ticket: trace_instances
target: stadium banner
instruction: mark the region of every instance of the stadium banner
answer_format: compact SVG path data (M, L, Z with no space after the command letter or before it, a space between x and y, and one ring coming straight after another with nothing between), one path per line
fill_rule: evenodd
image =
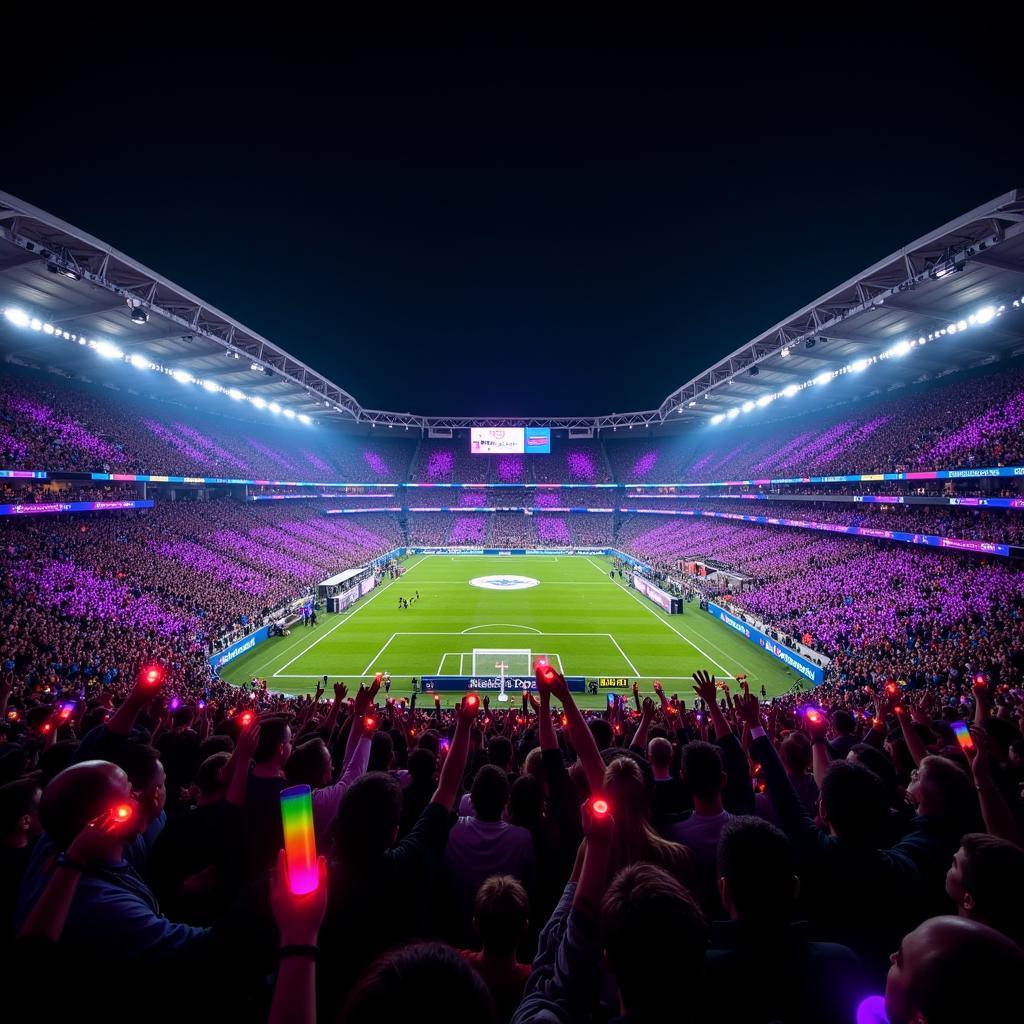
M632 578L632 587L670 614L680 614L682 610L682 600L670 594L653 584L637 573L633 573Z
M752 643L758 644L761 648L815 685L820 685L824 680L824 669L775 641L761 631L738 618L713 602L708 602L708 610L711 615L742 635Z
M232 644L209 659L209 664L212 671L216 673L224 666L268 639L270 627L268 625L260 628Z
M0 504L0 516L14 516L57 513L73 513L97 511L107 511L151 508L154 504L153 500L124 500L120 501L31 503L27 504Z
M500 677L441 676L424 676L421 681L422 691L427 692L465 692L471 690L499 693L501 687ZM513 698L526 689L532 692L537 692L535 677L513 676L506 676L504 681L506 694ZM572 692L585 693L586 677L571 676L566 678L568 689Z
M913 533L799 520L694 509L651 509L631 508L621 510L630 513L715 518L769 525L891 540L896 542L930 546L1004 557L1024 557L1024 548L1010 545L980 540Z

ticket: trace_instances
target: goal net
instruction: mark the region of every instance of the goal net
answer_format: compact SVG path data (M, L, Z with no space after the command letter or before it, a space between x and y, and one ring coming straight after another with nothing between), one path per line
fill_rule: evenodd
M523 676L533 677L532 651L525 649L474 649L472 653L472 677L478 677ZM503 672L499 666L505 665Z

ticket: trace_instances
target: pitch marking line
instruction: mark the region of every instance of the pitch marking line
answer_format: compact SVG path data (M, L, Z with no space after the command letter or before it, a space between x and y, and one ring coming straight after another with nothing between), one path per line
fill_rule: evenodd
M643 598L633 594L632 591L621 585L614 584L621 590L638 603L643 609L651 614L659 621L682 639L725 674L725 678L734 679L734 676L688 637L677 629L651 608L645 604Z
M625 653L612 634L606 634L629 666L634 676L638 676L639 673L635 666Z
M328 630L315 639L309 646L283 665L278 671L273 674L273 679L283 675L284 670L305 654L378 597L400 580L404 578L428 556L422 554L419 561L407 568L406 572L381 588L377 588L376 593L365 601L357 604L353 611L348 614Z
M510 626L523 631L534 634L542 635L542 631L535 628L519 624L498 622L494 623L484 624L467 628L461 631L464 634L469 634L480 630L484 630L491 626Z
M368 675L370 670L386 649L399 633L393 633L378 652L371 660L364 670L364 675Z

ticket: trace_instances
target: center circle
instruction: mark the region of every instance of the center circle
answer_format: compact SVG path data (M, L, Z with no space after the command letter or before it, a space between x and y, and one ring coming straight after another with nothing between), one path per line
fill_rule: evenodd
M506 591L528 589L538 585L540 581L534 578L520 575L503 574L499 575L482 576L474 578L469 581L470 585L482 589Z

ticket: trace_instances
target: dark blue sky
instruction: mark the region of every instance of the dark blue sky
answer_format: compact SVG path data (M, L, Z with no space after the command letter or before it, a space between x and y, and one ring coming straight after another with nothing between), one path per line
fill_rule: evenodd
M696 33L686 45L658 48L659 33L631 48L382 47L353 41L347 49L195 50L182 38L171 51L112 38L106 48L53 41L46 59L62 70L58 89L48 88L15 61L3 68L6 142L0 186L101 237L260 331L351 391L364 405L432 413L564 414L621 411L656 405L671 389L799 306L908 241L1023 181L1019 85L992 51L919 29L905 38L876 29L845 42L768 39L726 44L727 36Z

